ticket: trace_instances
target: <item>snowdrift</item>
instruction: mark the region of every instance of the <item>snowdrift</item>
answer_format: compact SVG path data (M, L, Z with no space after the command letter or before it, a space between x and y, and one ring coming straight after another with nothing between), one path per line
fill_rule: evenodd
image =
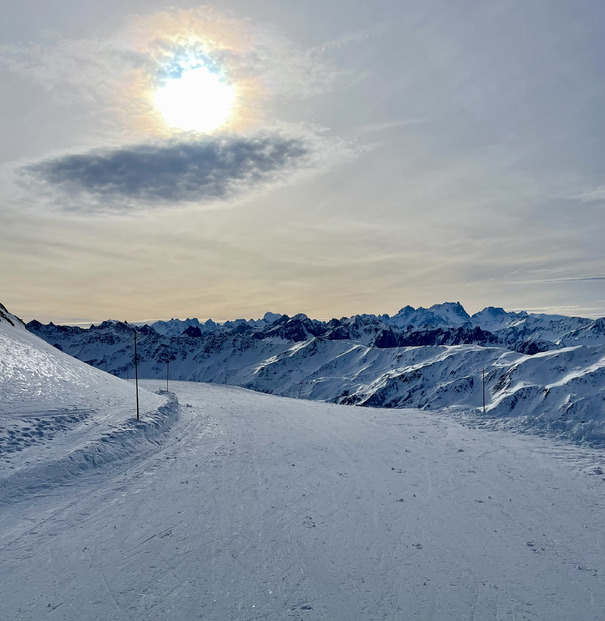
M83 363L59 351L25 329L23 323L2 306L0 312L0 502L14 501L17 496L43 490L47 487L67 481L74 475L93 471L129 457L154 443L156 437L167 427L177 414L177 404L173 399L140 389L141 420L137 422L135 386ZM50 442L54 450L47 450Z

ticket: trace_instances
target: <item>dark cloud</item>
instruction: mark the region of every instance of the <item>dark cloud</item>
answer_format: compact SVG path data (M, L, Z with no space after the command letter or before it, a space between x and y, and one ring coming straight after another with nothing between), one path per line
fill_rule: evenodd
M56 187L72 195L88 194L91 198L104 201L132 203L172 203L209 201L228 198L235 193L275 180L303 164L311 154L312 147L302 138L285 137L279 134L263 134L253 137L232 136L208 137L195 141L172 141L160 143L135 145L113 150L94 150L83 154L62 156L26 167L25 172L38 180Z

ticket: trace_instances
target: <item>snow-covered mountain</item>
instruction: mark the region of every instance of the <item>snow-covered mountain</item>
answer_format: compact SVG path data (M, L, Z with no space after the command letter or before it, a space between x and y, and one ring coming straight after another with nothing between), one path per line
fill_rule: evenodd
M196 318L188 318L185 320L173 319L166 321L157 321L150 324L156 332L165 336L178 336L187 331L191 335L198 336L202 333L207 333L222 329L231 329L243 326L247 326L261 330L281 317L281 315L269 312L267 312L262 319L238 319L221 323L217 323L210 319L205 322L201 322Z
M357 405L385 407L416 407L431 410L444 408L473 417L478 424L553 433L581 442L596 444L605 443L605 320L555 316L539 316L488 308L470 317L459 303L446 303L429 309L405 307L393 317L368 315L322 321L314 320L301 313L292 317L267 314L261 320L240 320L223 324L193 320L139 326L107 321L88 329L31 322L27 327L56 347L92 365L126 379L134 375L133 329L138 334L139 377L160 379L168 370L172 379L231 384L273 394ZM486 408L483 413L483 369L485 373ZM177 326L185 328L180 335L173 334Z
M473 324L479 326L488 331L492 332L513 326L526 319L529 315L525 312L508 312L499 307L487 307L480 311L474 314L470 319Z
M396 315L388 319L389 324L399 327L418 327L429 326L433 327L437 326L458 327L471 325L471 318L459 302L452 303L448 302L441 304L436 304L427 309L420 307L417 310L410 306L403 307Z

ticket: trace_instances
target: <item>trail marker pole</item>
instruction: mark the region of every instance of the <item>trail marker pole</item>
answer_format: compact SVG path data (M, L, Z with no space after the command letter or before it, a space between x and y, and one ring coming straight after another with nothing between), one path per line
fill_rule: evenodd
M169 372L169 358L167 358L167 367L166 384L166 392L168 392Z
M134 335L134 357L135 373L136 395L137 418L137 422L140 418L139 411L139 401L138 378L137 354L137 348L136 329L133 331Z
M482 385L483 405L483 413L485 413L485 371L486 370L482 369Z

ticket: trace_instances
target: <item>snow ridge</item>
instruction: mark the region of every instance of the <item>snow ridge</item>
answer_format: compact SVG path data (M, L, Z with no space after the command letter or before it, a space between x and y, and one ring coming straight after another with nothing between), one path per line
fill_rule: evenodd
M0 303L0 323L4 322L8 324L13 327L25 329L25 325L23 321L15 315L11 314L4 305Z

